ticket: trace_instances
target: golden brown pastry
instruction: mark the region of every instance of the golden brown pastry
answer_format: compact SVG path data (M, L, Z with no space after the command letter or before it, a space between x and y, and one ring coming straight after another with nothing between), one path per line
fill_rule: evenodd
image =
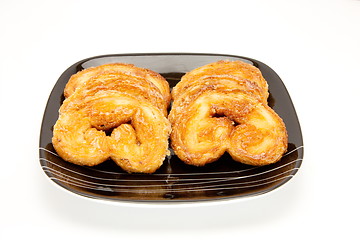
M252 96L260 101L264 100L263 99L260 88L255 84L245 79L240 78L235 76L214 75L210 76L201 77L196 81L194 81L190 84L184 87L183 91L178 94L174 99L172 106L172 113L169 117L170 122L175 118L177 118L178 113L174 111L178 110L182 111L182 105L186 104L197 96L208 90L215 90L228 91L230 92L236 90L244 92Z
M122 72L120 73L130 76L128 77L133 77L145 79L153 83L159 90L164 97L167 104L169 104L171 97L168 82L159 74L151 70L137 67L132 64L118 63L109 63L111 64L106 64L95 67L91 67L83 70L73 75L69 80L64 90L64 95L66 98L73 94L78 87L86 82L91 78L103 72Z
M121 92L125 92L132 95L138 99L150 101L153 105L157 107L162 111L165 116L167 116L168 103L158 88L151 82L146 79L140 77L127 75L121 72L104 71L106 72L101 72L87 80L86 84L79 85L77 89L73 94L68 97L69 101L65 101L61 108L61 111L64 111L69 103L73 103L75 101L82 101L86 97L90 96L100 91L112 90ZM162 81L166 81L165 79Z
M101 71L76 86L75 90L65 99L59 111L60 115L54 127L52 140L54 148L64 160L80 165L94 166L101 163L110 158L126 171L131 172L152 173L160 167L168 153L168 140L171 129L169 121L166 117L167 101L164 96L171 94L164 94L148 79L134 73L122 72L117 68L120 64L114 64L117 71L113 71L107 67L106 71Z
M179 83L175 86L171 92L173 99L176 99L180 93L184 92L189 85L191 85L196 81L200 81L208 76L213 76L236 77L250 81L253 85L257 85L259 89L261 97L263 100L263 102L266 102L269 94L268 91L268 85L266 81L263 77L259 69L247 63L240 61L236 61L220 60L220 61L208 64L195 69L191 71L184 75Z
M76 164L90 166L97 165L111 157L120 167L129 172L137 172L152 173L160 167L168 152L168 139L170 131L170 126L168 121L162 113L150 103L145 101L141 101L130 95L113 91L100 91L92 96L85 99L85 103L80 105L74 104L61 114L54 127L53 134L53 144L56 151L63 159ZM106 130L112 130L111 135L106 135ZM107 128L103 126L107 124Z
M234 160L246 164L259 166L273 163L279 160L287 148L287 134L285 126L282 120L264 101L264 96L268 96L256 82L228 74L232 72L242 72L245 77L253 77L255 71L245 63L221 61L199 68L208 70L215 66L225 64L227 68L210 72L214 75L206 75L198 74L199 70L195 69L195 74L190 72L185 75L185 84L182 79L172 92L174 101L169 115L169 119L172 125L171 144L176 155L187 164L199 166L215 161L227 151ZM227 75L217 74L226 70ZM237 83L229 79L237 79ZM268 84L261 84L267 88Z

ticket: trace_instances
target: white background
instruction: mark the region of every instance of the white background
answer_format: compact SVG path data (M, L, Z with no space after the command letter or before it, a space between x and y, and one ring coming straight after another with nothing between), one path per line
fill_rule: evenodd
M227 239L235 237L243 239L297 239L315 238L326 239L359 239L359 169L360 165L359 142L360 130L358 121L360 82L360 1L355 0L249 1L155 1L89 1L62 0L58 1L18 1L2 0L0 4L0 143L1 148L0 181L0 239L183 239L189 237L203 239ZM125 205L113 205L86 199L64 191L53 184L42 171L38 159L38 146L42 115L49 95L60 74L68 67L79 60L97 55L117 53L141 53L145 52L187 52L233 54L257 59L267 64L277 72L287 87L296 108L303 132L305 151L304 161L297 175L277 191L255 198L212 205L167 208Z

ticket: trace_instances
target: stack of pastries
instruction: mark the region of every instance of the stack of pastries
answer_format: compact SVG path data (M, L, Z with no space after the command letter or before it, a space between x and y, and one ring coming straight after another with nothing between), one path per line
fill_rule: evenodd
M216 161L227 151L235 161L246 164L258 166L270 164L279 161L287 148L287 131L281 118L267 105L268 91L268 85L261 73L256 67L241 61L219 61L195 69L184 75L179 83L173 88L172 93L173 102L169 117L172 126L171 145L176 155L185 163L197 166L201 166Z
M168 140L171 129L167 116L167 111L171 98L168 82L159 74L147 69L140 68L130 64L114 63L86 69L75 74L71 77L66 86L64 92L65 99L59 111L59 118L54 126L52 142L56 152L65 160L80 165L94 166L101 163L110 158L118 165L126 171L131 172L151 173L157 170L162 164L165 158L169 154L168 145Z

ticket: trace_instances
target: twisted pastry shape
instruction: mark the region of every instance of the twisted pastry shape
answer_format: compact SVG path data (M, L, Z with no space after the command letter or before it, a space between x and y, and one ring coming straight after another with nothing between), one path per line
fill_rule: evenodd
M80 165L94 166L101 163L110 158L126 171L131 172L153 173L161 166L165 158L169 154L168 147L168 140L171 129L170 124L166 116L167 102L166 98L154 84L141 76L131 75L116 68L113 72L110 68L96 75L90 74L88 79L83 78L81 83L77 84L76 89L64 101L59 111L60 115L54 127L52 140L54 148L64 160Z
M180 82L172 91L174 101L169 115L169 119L172 125L171 144L176 155L187 164L202 166L217 160L227 151L234 160L245 164L261 166L273 163L279 160L287 148L287 134L285 126L281 118L264 102L264 98L269 93L264 93L263 87L268 85L260 81L260 85L255 81L241 78L237 75L229 75L230 72L242 72L242 76L254 76L254 69L241 62L240 66L246 66L240 70L238 62L234 63L222 61L202 67L205 71L215 74L207 75L200 74L196 77L200 70L196 69L194 75L191 71L185 75L185 83ZM224 71L219 67L225 65L226 75L217 75L218 71ZM234 71L228 66L235 66ZM256 79L263 79L259 74Z

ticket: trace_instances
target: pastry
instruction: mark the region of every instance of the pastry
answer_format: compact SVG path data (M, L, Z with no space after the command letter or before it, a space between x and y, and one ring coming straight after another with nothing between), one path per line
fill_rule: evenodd
M168 84L161 75L155 72L148 69L137 67L132 64L120 63L108 63L110 64L105 64L98 66L85 69L71 76L64 90L64 95L67 99L79 86L93 77L103 72L120 72L130 77L135 76L133 77L139 78L146 79L154 84L159 90L163 95L167 104L169 104L171 96L170 95L169 85Z
M227 61L219 61L196 69L184 75L180 82L174 88L172 92L173 104L168 118L172 124L171 145L175 153L181 160L190 165L201 166L216 161L227 151L234 160L246 164L258 166L274 163L280 160L287 147L287 133L285 125L281 118L267 104L265 100L268 96L267 85L259 70L249 64L238 61L233 62Z
M173 99L177 98L179 94L183 92L188 86L193 84L193 82L200 81L207 76L213 76L236 77L248 80L253 84L258 86L262 98L265 104L269 94L268 91L268 85L266 81L263 77L259 69L254 66L239 60L235 61L221 60L216 62L205 65L195 69L187 73L182 77L180 82L175 86L171 92Z
M120 64L109 64L76 73L70 80L65 89L67 97L60 108L58 121L54 124L52 143L57 153L65 160L78 165L95 166L111 158L118 165L127 172L148 173L153 173L161 166L164 160L169 153L168 146L168 140L171 129L169 121L166 117L170 93L166 80L159 75L148 70L141 69L136 71L134 65ZM158 84L153 83L155 77ZM162 86L161 90L158 86Z

